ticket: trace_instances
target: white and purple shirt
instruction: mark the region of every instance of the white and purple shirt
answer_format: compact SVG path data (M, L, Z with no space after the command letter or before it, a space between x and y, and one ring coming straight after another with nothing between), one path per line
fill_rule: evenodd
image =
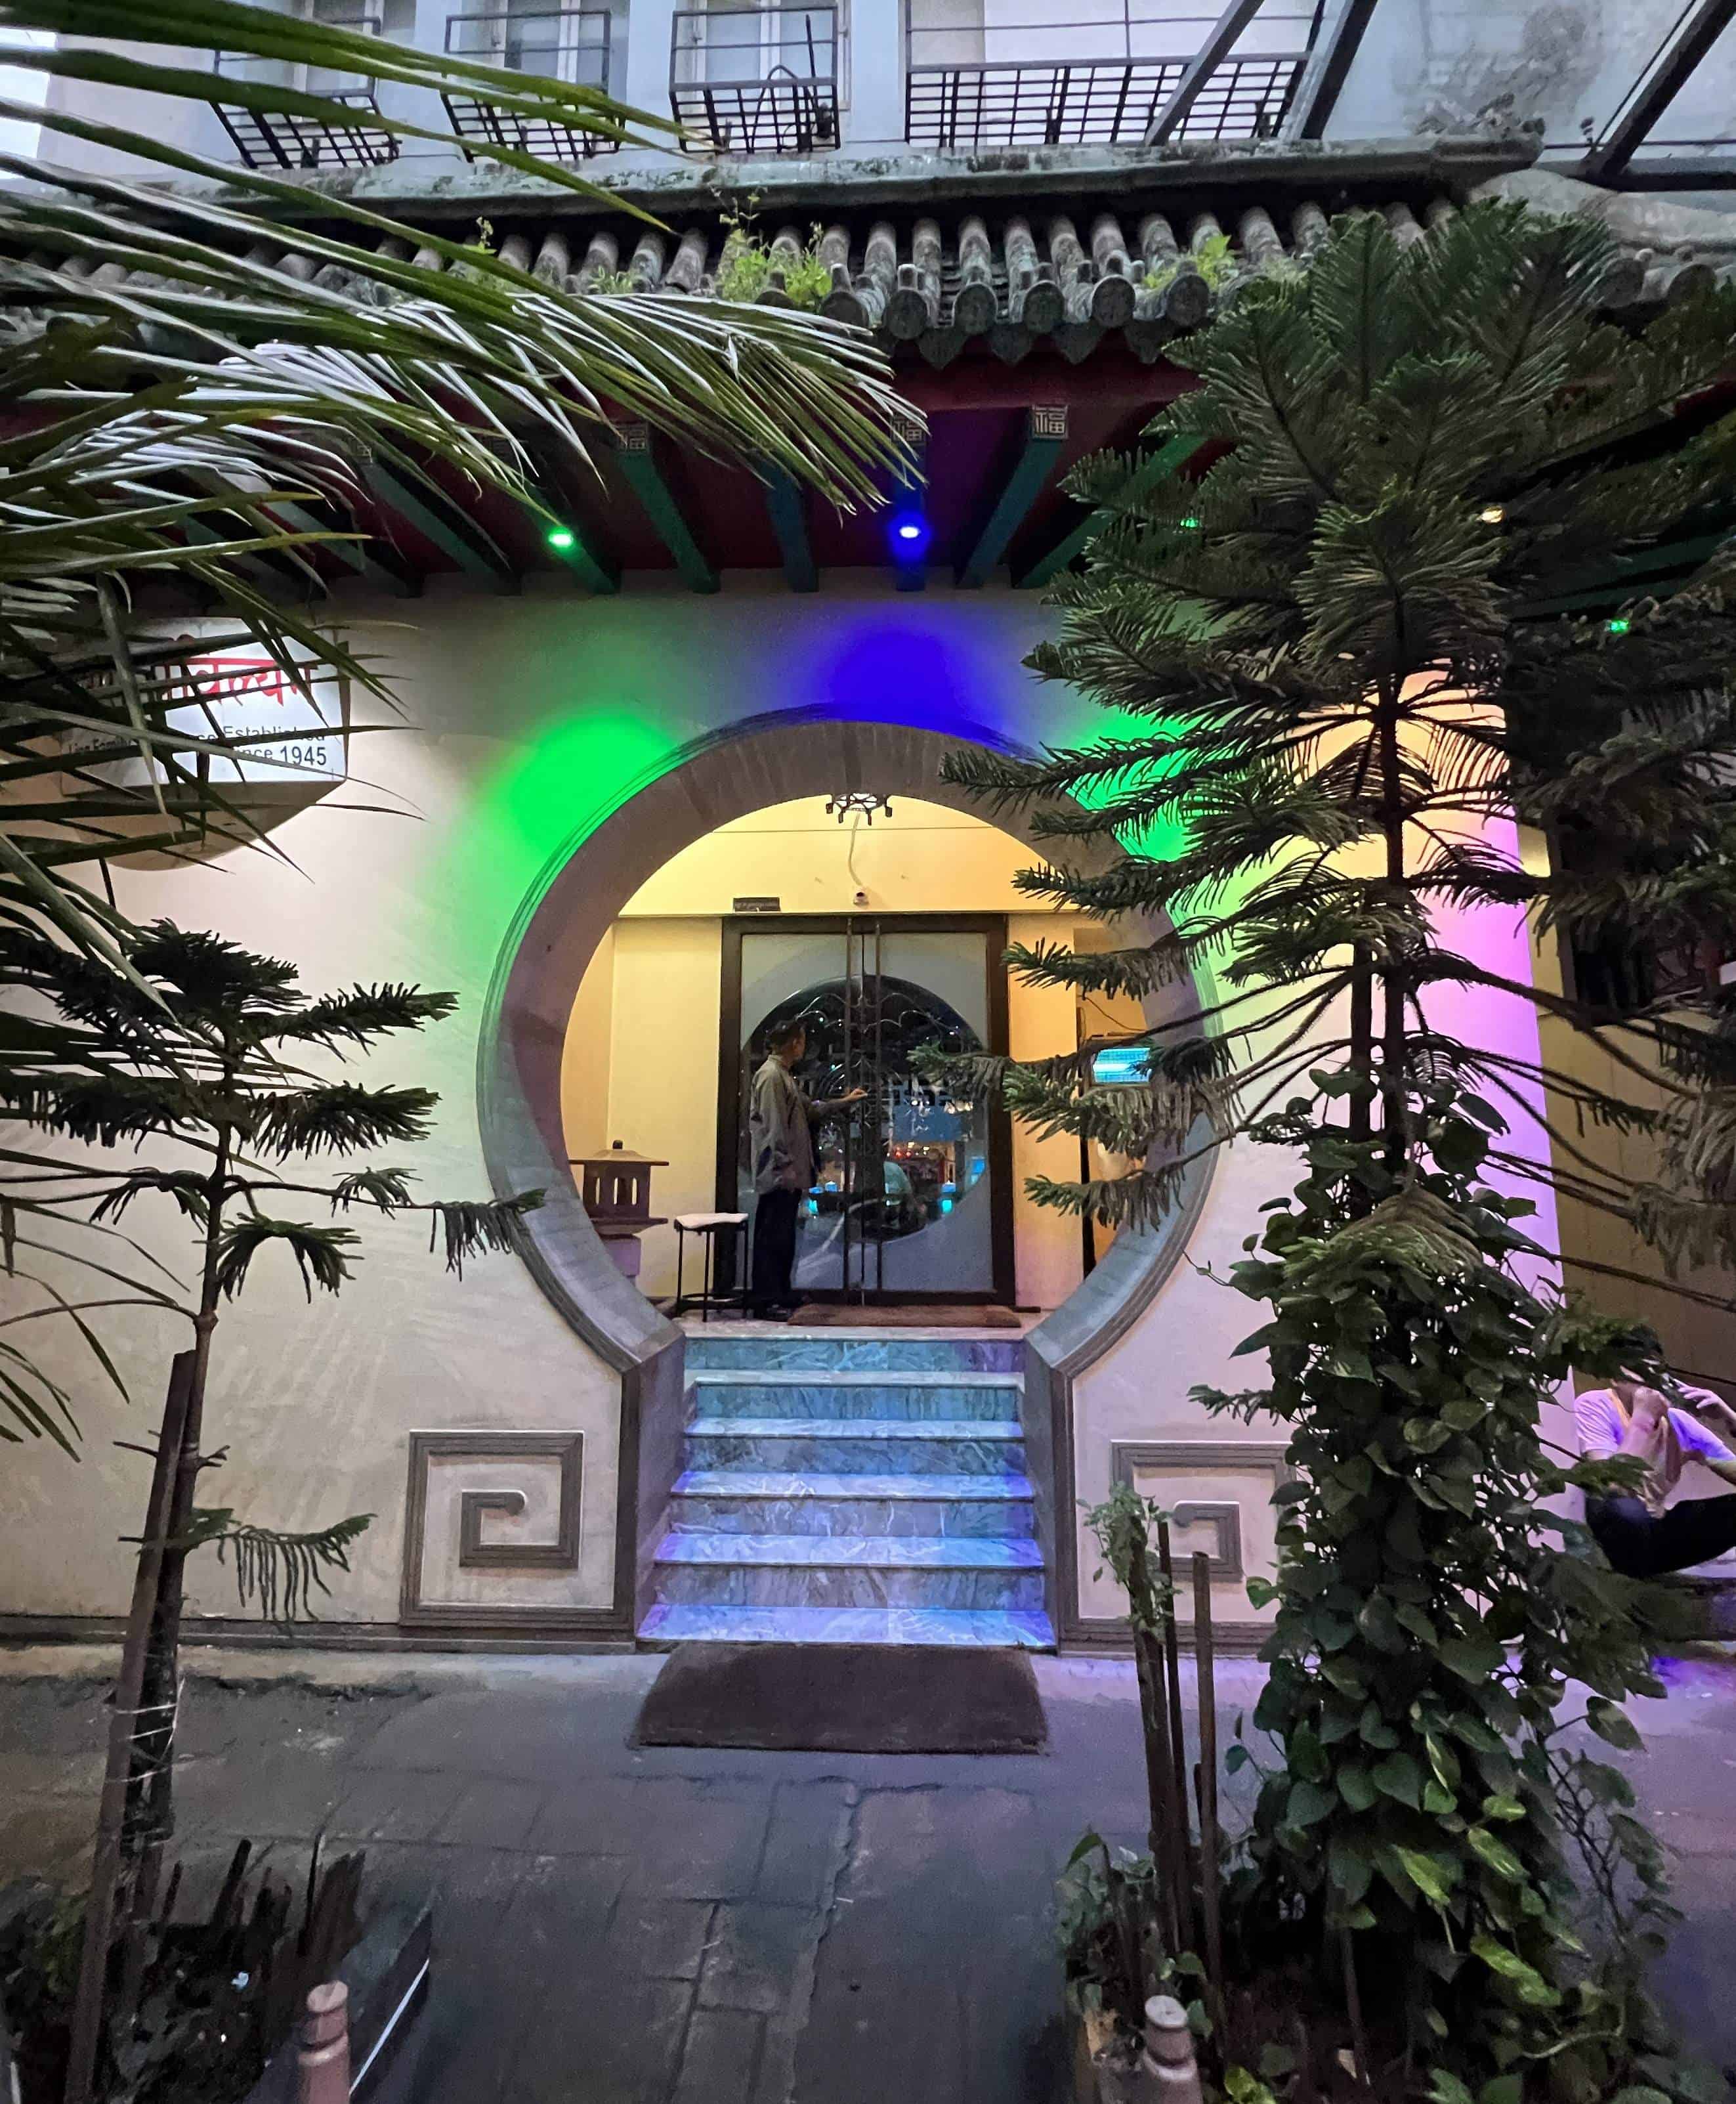
M1729 1447L1683 1409L1671 1407L1659 1420L1649 1447L1628 1448L1629 1457L1645 1460L1649 1471L1641 1499L1653 1513L1661 1513L1676 1488L1689 1460L1707 1462L1736 1459ZM1587 1460L1608 1460L1621 1452L1631 1420L1617 1397L1609 1390L1595 1390L1579 1394L1575 1402L1575 1418L1581 1453ZM1712 1392L1684 1387L1683 1393L1709 1402L1719 1400Z

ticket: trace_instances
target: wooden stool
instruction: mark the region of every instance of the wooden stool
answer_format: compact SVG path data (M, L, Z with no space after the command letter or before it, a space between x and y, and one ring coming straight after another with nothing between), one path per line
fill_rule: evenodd
M747 1214L712 1212L675 1215L672 1220L678 1238L677 1295L668 1312L671 1319L678 1319L692 1306L701 1308L702 1321L708 1322L712 1308L742 1309L746 1303L746 1282L726 1294L714 1291L718 1238L725 1233L740 1235L739 1253L745 1254ZM683 1291L685 1239L691 1233L703 1238L702 1291L690 1297Z

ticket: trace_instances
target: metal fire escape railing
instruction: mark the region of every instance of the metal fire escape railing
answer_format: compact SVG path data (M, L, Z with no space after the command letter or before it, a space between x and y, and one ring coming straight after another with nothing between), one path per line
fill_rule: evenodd
M838 145L844 65L839 9L830 6L679 11L672 19L670 91L672 110L688 134L684 144L688 151L744 155L813 153Z
M913 146L943 150L1073 145L1139 144L1186 76L1194 53L1217 19L1137 14L1128 0L1119 15L1043 22L1017 21L973 26L923 22L917 18L921 0L906 0L906 140ZM1249 33L1284 39L1281 48L1232 51L1209 72L1172 135L1189 140L1260 140L1275 136L1286 118L1310 51L1319 10L1261 16Z
M456 14L447 23L445 47L448 55L558 80L563 84L608 91L610 86L611 17L607 9L558 8L533 11L495 10ZM547 120L523 117L479 94L443 94L449 122L461 141L510 147L559 162L576 161L617 150L617 140Z
M398 156L398 140L374 122L380 111L372 82L360 74L287 65L283 61L220 51L214 57L213 69L220 83L223 80L292 87L339 104L355 113L354 122L327 122L277 111L258 111L224 98L220 87L212 96L212 105L243 160L249 167L304 170L364 167L391 161ZM318 17L322 26L377 37L382 31L378 15L359 15Z

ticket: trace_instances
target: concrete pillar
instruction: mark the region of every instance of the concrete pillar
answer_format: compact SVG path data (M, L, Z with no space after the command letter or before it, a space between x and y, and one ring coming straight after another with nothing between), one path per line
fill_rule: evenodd
M670 115L669 77L673 16L677 10L677 0L632 0L625 22L626 50L625 71L617 70L615 92L630 105L654 116ZM618 20L616 25L617 35L622 26Z
M840 16L848 15L850 74L848 109L841 122L846 148L853 152L869 150L902 140L905 133L903 38L906 0L852 0L847 9L840 5Z

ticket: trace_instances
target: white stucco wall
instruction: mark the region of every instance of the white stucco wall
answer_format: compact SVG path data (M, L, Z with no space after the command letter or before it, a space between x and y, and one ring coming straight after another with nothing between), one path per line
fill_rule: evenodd
M417 1170L430 1197L480 1196L487 1188L477 1121L474 1068L484 993L514 912L598 822L696 745L747 719L785 716L791 738L813 715L913 724L957 737L1018 745L1064 744L1110 726L1100 711L1026 674L1020 662L1048 618L1034 598L1008 592L897 594L883 576L829 577L824 594L804 598L742 573L712 599L634 583L621 598L593 601L572 592L505 601L434 583L420 604L349 608L345 632L392 670L404 711L395 728L352 740L352 784L276 827L274 854L234 852L203 868L123 871L120 903L140 920L163 913L294 960L312 990L391 977L456 992L455 1017L378 1058L375 1076L437 1088L443 1099L430 1142L386 1157ZM279 1527L308 1527L358 1510L378 1516L327 1611L335 1618L384 1623L397 1616L409 1433L479 1428L585 1434L580 1568L555 1580L497 1585L494 1597L556 1607L606 1604L610 1593L619 1381L560 1320L514 1257L487 1259L457 1282L425 1253L425 1230L356 1218L368 1255L341 1299L307 1306L289 1266L269 1256L218 1332L207 1440L233 1456L204 1496ZM114 1613L124 1605L127 1550L143 1499L145 1462L111 1446L147 1425L177 1338L166 1319L129 1316L107 1326L134 1398L123 1410L60 1331L52 1353L74 1388L87 1439L79 1464L41 1444L16 1453L0 1479L0 1611L37 1614ZM1195 1268L1230 1263L1284 1171L1269 1152L1239 1147L1221 1162L1186 1255L1136 1327L1075 1385L1080 1496L1103 1494L1114 1441L1270 1436L1209 1421L1186 1398L1194 1382L1257 1380L1255 1365L1228 1356L1258 1312ZM185 1276L188 1243L167 1207L144 1200L127 1226ZM234 1611L228 1576L205 1558L194 1586L198 1610ZM389 801L401 815L345 808Z

